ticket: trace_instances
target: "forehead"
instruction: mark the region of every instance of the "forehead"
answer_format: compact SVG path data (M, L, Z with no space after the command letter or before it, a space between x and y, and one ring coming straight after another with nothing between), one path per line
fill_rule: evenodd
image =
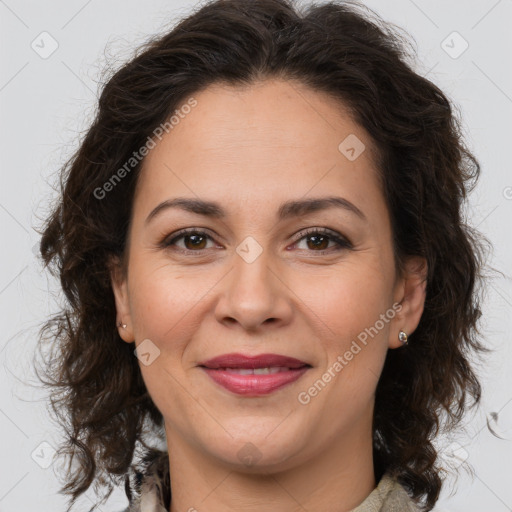
M147 200L165 200L171 195L222 196L260 200L287 196L302 197L310 191L315 195L329 192L336 188L349 193L353 201L363 204L368 201L368 195L379 193L373 142L363 128L354 122L343 104L327 95L313 90L295 81L276 79L239 87L223 84L215 84L192 96L197 104L179 117L169 133L165 133L145 158L138 188ZM356 158L345 151L352 148L356 151Z

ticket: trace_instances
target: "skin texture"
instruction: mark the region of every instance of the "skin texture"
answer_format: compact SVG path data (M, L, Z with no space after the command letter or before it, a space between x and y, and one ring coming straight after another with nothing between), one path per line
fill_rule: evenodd
M395 274L391 227L386 203L379 186L368 134L331 98L294 82L274 79L240 88L216 84L195 95L198 105L153 148L145 159L136 193L129 232L128 273L113 269L112 280L118 317L127 327L118 329L123 340L138 345L148 338L161 352L150 365L139 364L148 391L165 419L173 497L170 511L279 511L348 511L362 502L375 487L372 456L372 419L375 389L388 349L400 349L399 329L411 334L419 323L425 299L425 263L411 257L404 277ZM205 359L231 352L250 354L275 353L302 359L313 367L295 383L264 397L240 397L215 384L197 365ZM357 354L306 406L298 402L298 394L313 385L347 350L361 332L375 324L396 302L402 307ZM285 200L340 196L350 201L366 215L366 222L348 210L332 208L278 222L276 212ZM145 219L160 202L178 197L218 201L228 214L221 220L176 209L164 209L146 225ZM353 248L339 248L331 238L316 247L313 240L300 232L307 228L326 228L348 239ZM209 234L197 247L184 237L165 249L158 244L183 228L196 228ZM338 150L339 143L354 133L367 147L353 162ZM235 251L248 235L258 243L263 252L249 264ZM258 462L249 467L239 455L240 449L251 450Z

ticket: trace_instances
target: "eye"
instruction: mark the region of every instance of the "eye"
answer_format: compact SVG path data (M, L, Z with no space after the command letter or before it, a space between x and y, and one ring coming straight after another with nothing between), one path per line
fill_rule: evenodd
M298 240L295 244L299 243L303 240L305 240L305 250L308 250L322 254L339 251L345 249L351 249L352 245L346 238L337 233L326 228L311 228L307 230L300 232ZM330 242L334 244L334 248L329 246Z
M205 232L192 228L182 230L171 238L168 238L162 242L162 247L169 247L174 246L183 251L187 251L198 252L207 248L206 246L207 239L214 240ZM177 241L183 240L184 247L177 245Z

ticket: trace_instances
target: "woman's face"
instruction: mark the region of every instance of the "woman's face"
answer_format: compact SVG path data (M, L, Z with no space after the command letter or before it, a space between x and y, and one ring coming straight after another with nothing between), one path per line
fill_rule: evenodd
M286 469L333 447L348 449L362 438L370 437L374 393L388 348L401 347L397 334L401 328L409 334L416 328L423 308L424 286L417 280L396 276L389 213L379 185L368 134L351 120L333 99L293 82L270 79L245 89L214 85L194 96L197 103L147 154L136 192L130 234L127 278L113 278L119 320L128 325L119 334L139 347L140 368L150 396L164 417L168 443L230 466L245 467L249 459L260 468ZM308 365L303 370L289 369L284 362L274 375L242 375L251 371L205 369L204 363L214 357L234 353L250 356L273 354L294 358ZM176 206L152 211L163 202L178 198L217 204L197 212ZM307 201L338 197L338 201L307 208ZM200 233L178 236L184 228ZM235 360L220 365L239 366Z

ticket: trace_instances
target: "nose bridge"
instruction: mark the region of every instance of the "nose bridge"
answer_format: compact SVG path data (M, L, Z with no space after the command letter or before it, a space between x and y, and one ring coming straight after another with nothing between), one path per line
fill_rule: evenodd
M253 329L270 319L282 321L290 314L290 307L286 292L286 288L278 277L272 261L270 249L264 247L252 237L247 237L237 246L233 261L233 268L229 275L217 306L216 314L219 321L224 321L229 318L231 322L235 320L246 328Z

